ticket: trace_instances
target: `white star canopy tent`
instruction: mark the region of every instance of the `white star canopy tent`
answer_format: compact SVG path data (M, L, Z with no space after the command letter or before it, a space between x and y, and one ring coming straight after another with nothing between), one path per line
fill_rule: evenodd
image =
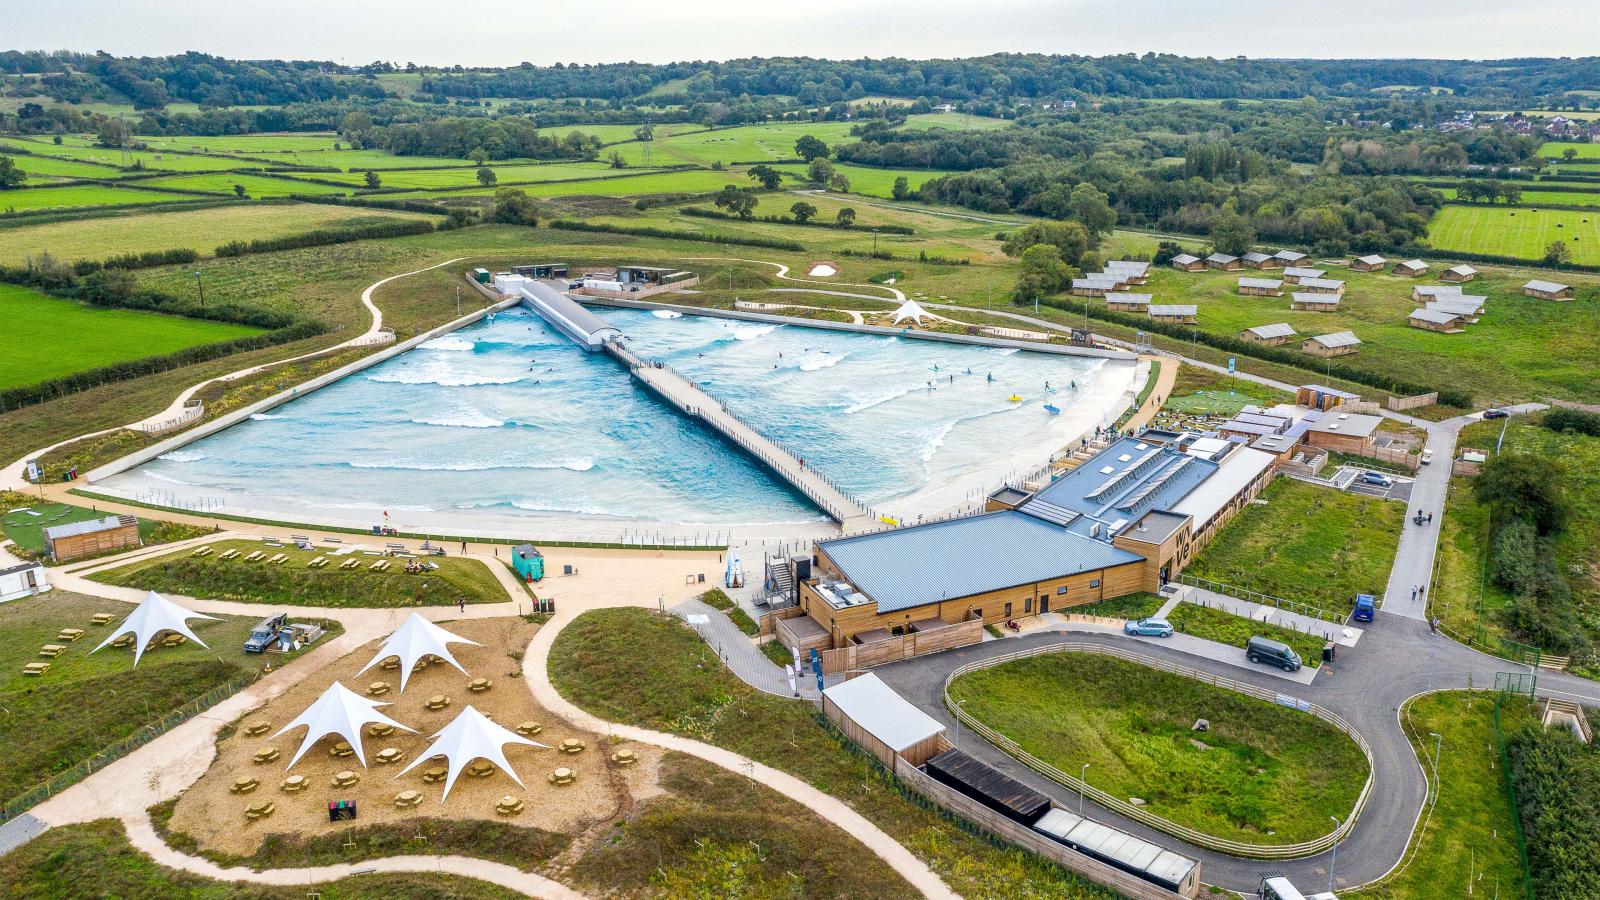
M898 308L894 314L894 324L898 324L906 318L910 318L917 324L921 324L923 318L931 316L914 300L907 299L903 305Z
M189 619L217 620L215 617L191 611L155 593L151 590L130 615L92 652L96 652L110 644L121 635L131 632L135 635L134 650L135 654L134 665L137 666L148 643L160 633L168 630L178 633L202 646L207 647L193 632L185 622Z
M364 725L371 723L381 723L412 732L416 731L394 720L375 709L390 704L369 700L354 693L335 681L308 709L273 736L278 737L300 726L307 726L308 730L298 750L291 759L287 768L291 768L318 740L329 735L339 735L349 742L362 765L366 766L361 740L361 731Z
M364 673L382 661L392 656L398 656L400 661L400 689L403 693L412 668L425 656L435 656L455 667L464 674L471 675L454 658L446 645L452 643L463 643L475 646L482 646L475 642L451 633L413 612L398 630L392 633L374 657L358 674Z
M504 745L513 743L545 748L549 746L522 737L492 721L469 704L447 725L434 735L433 743L398 774L397 778L423 762L442 755L447 758L448 770L441 802L446 798L459 774L472 761L482 758L497 766L521 786L522 782L504 755Z

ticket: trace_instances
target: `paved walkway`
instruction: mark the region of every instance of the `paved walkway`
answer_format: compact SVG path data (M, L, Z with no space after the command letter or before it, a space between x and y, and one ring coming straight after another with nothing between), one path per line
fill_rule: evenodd
M690 623L706 642L741 680L758 690L784 697L796 696L783 669L766 656L724 613L695 598L673 606L670 611L687 621L690 616L705 616L706 622L702 624ZM820 699L820 692L816 689L814 677L801 676L794 680L799 697L814 701Z
M1174 607L1177 602L1188 602L1203 606L1222 609L1241 617L1323 637L1343 646L1355 646L1362 634L1362 630L1341 624L1238 598L1197 587L1185 586L1182 595L1171 602Z

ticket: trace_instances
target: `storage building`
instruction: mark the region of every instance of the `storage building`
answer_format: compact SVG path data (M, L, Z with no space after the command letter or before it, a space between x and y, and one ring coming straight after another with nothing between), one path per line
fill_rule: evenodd
M873 674L869 673L829 687L823 691L823 712L850 739L892 770L895 755L902 756L913 765L922 765L938 752L939 739L945 732L944 726L898 694Z
M116 550L142 546L138 528L139 520L132 515L112 516L48 527L43 532L46 551L57 563Z
M1296 405L1309 407L1314 410L1326 411L1347 403L1355 403L1360 401L1360 395L1321 385L1312 384L1299 386L1296 393Z

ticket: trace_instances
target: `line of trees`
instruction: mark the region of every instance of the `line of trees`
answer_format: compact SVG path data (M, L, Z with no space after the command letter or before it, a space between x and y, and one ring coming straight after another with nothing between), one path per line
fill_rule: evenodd
M1596 885L1600 885L1600 791L1600 745L1584 745L1568 729L1530 724L1511 735L1506 748L1510 765L1508 775L1514 788L1535 894L1539 898L1584 898L1596 896Z
M217 246L215 255L221 258L351 242L365 239L388 238L428 233L435 230L434 223L424 219L394 219L367 225L314 230L275 238L255 239L247 242L236 240Z

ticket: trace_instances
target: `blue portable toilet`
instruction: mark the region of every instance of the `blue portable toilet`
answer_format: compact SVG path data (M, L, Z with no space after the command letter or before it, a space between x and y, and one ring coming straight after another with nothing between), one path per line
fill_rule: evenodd
M541 553L532 544L523 544L514 546L512 553L512 564L519 577L524 581L537 581L542 579L544 575L544 560Z

